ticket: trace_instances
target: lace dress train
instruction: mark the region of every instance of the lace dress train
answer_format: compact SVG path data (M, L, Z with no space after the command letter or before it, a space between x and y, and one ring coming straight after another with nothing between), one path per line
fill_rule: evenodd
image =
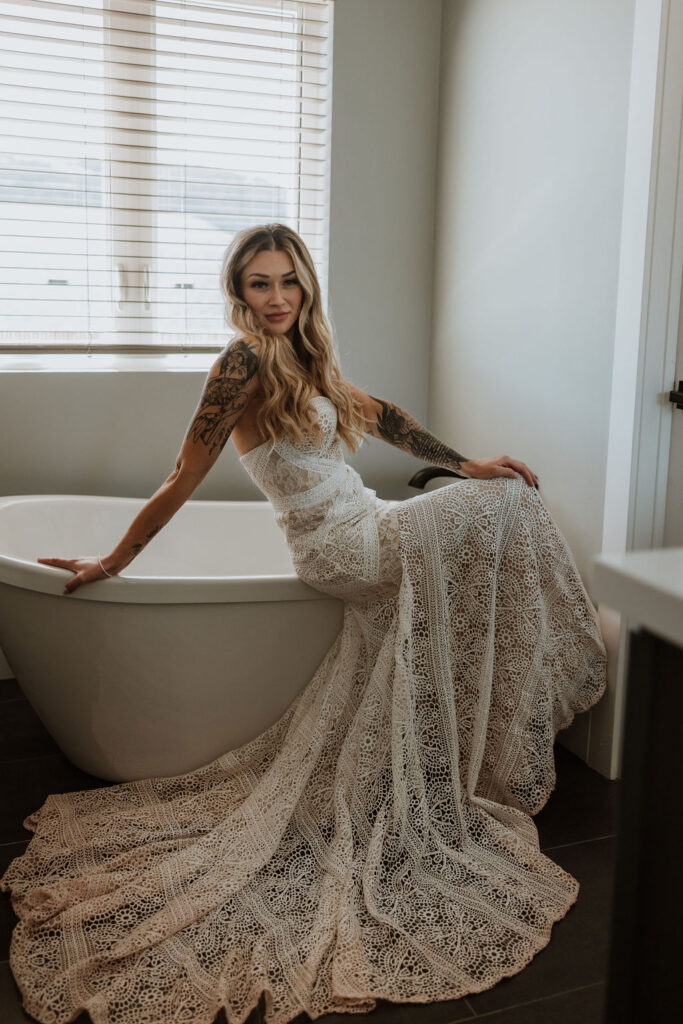
M284 714L260 736L191 773L51 796L24 824L35 833L24 854L12 861L0 884L11 891L18 922L12 938L11 966L28 1012L44 1024L67 1024L86 1008L95 1024L211 1024L222 1005L231 1024L242 1023L264 993L267 1024L285 1024L303 1011L313 1018L332 1011L361 1013L374 1009L376 998L415 1003L461 998L518 971L549 941L552 926L576 900L579 883L540 851L533 818L554 788L554 734L597 701L605 688L605 653L596 616L571 555L537 492L520 479L466 480L399 503L381 501L344 462L333 403L320 396L317 407L325 444L266 443L242 458L243 465L273 504L301 578L345 601L343 628L317 671Z

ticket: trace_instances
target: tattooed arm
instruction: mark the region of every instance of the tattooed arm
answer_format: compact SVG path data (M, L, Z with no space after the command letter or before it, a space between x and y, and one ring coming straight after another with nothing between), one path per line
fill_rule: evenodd
M354 386L350 385L355 398L359 401L363 409L367 433L384 441L430 464L460 472L466 475L463 465L470 461L464 456L450 448L424 428L409 414L393 403L369 395Z
M362 406L368 433L430 464L445 468L467 477L484 479L522 476L530 486L536 486L538 480L527 465L506 455L476 460L469 459L447 446L416 421L411 415L392 403L369 395L350 384L352 392Z
M422 426L409 414L390 402L369 396L378 407L376 418L372 424L370 432L398 448L409 453L430 464L464 473L463 464L469 461L466 457L451 449Z
M108 575L116 575L129 564L185 503L216 461L241 415L258 387L257 366L258 340L241 338L230 343L209 371L201 398L191 421L172 472L135 517L126 533L109 555L101 558L101 565ZM66 583L65 593L71 593L80 585L105 577L95 557L76 559L42 558L38 562L72 570L76 575Z

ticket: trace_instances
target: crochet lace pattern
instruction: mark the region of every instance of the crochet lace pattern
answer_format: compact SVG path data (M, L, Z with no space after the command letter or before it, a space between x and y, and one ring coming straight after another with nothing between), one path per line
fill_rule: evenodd
M316 397L324 443L265 442L240 461L274 507L300 578L345 602L343 628L313 677L278 721L246 744L187 774L51 796L24 823L34 834L23 855L12 861L0 883L11 895L19 921L13 933L10 961L27 1012L44 1024L66 1024L86 1009L95 1024L210 1024L223 1006L230 1024L242 1024L264 993L267 1024L285 1024L300 1014L365 1013L380 999L421 1004L476 993L521 970L549 940L552 927L577 899L578 882L540 851L533 815L542 808L554 786L554 735L599 699L605 689L605 653L597 618L566 543L536 490L520 479L464 480L401 502L381 501L344 460L332 401Z

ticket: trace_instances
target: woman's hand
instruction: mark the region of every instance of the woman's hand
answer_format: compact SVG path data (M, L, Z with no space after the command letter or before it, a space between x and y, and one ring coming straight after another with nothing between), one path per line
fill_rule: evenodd
M521 476L525 479L528 485L538 488L538 479L526 464L518 460L512 459L506 455L470 461L460 463L462 470L468 477L478 479L487 479L503 477L515 478Z
M107 573L115 575L109 567L106 573L100 565L97 556L72 559L52 558L37 558L39 563L69 570L77 574L66 583L63 593L70 594L79 587L84 584L107 578Z

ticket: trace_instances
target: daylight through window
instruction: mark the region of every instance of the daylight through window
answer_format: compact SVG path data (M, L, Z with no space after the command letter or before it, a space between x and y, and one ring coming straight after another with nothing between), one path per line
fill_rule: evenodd
M218 279L221 257L234 235L246 226L281 220L303 235L319 271L324 298L327 292L330 73L333 0L0 0L0 113L3 144L0 159L0 351L203 351L222 348L230 332Z

